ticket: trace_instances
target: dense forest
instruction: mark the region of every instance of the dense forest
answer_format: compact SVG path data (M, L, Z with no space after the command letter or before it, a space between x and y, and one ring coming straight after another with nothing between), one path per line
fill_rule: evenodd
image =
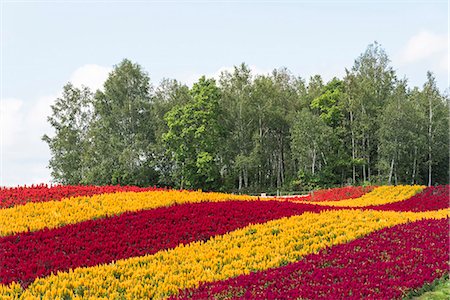
M152 85L148 73L138 64L126 59L116 65L105 82L102 90L92 91L85 87L78 88L69 83L64 86L62 95L52 106L52 114L48 119L54 130L53 136L44 135L43 140L48 143L52 155L49 165L55 182L66 184L113 184L147 186L156 185L191 189L218 190L236 192L304 191L319 187L353 184L420 184L431 185L448 183L449 157L449 97L438 90L433 74L429 73L422 87L409 87L406 79L398 78L385 51L377 42L370 45L355 61L351 69L345 70L345 76L324 82L319 74L306 80L293 75L285 68L275 69L271 74L255 76L246 64L235 66L233 72L223 72L218 80L202 77L190 88L177 80L165 79L156 88Z

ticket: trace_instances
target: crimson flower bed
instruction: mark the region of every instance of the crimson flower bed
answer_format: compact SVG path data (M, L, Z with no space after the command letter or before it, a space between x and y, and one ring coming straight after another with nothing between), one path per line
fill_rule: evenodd
M358 198L369 192L373 190L377 186L369 186L365 187L359 186L345 186L347 187L334 188L330 189L326 189L315 191L304 197L293 197L285 198L286 200L303 201L312 201L316 202L321 201L337 201L341 200L348 199Z
M421 192L417 194L406 200L398 202L375 206L364 207L364 209L369 209L397 211L410 211L417 212L437 210L442 209L449 208L450 194L450 185L440 185L442 186L428 187Z
M210 202L179 205L131 213L125 213L119 216L87 221L55 229L24 233L0 238L0 283L7 284L13 281L21 283L25 287L36 278L77 267L92 266L130 257L151 254L163 249L173 248L182 243L186 244L193 241L209 239L212 235L220 235L252 223L260 223L279 218L302 214L307 211L314 212L335 208L306 204L298 204L289 202L267 201L228 201L214 203Z
M296 299L301 298L316 299L400 299L411 289L422 286L449 272L448 254L449 244L448 218L439 220L423 220L411 223L399 225L378 231L346 244L342 244L323 250L318 254L309 255L299 262L283 267L241 276L223 281L203 284L197 289L190 289L182 291L178 298L207 299L213 298L224 299L240 298L253 299Z
M31 202L43 202L55 200L60 200L64 198L76 196L91 196L97 194L111 193L118 192L123 192L127 191L132 192L150 191L157 190L164 190L163 188L149 187L144 188L133 186L72 186L68 185L68 186L59 185L51 186L43 184L39 185L7 188L3 187L0 188L0 208L6 208Z

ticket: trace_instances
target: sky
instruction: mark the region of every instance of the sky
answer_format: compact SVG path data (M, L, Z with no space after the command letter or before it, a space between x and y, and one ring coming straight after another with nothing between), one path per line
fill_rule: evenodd
M449 87L448 1L331 1L135 1L65 1L1 0L1 32L0 187L51 182L50 171L47 167L50 156L49 146L40 139L45 134L52 135L52 128L46 121L51 112L50 106L61 93L63 86L69 81L77 86L86 85L93 89L100 88L114 65L126 58L138 63L148 72L154 87L164 78L173 78L190 85L202 75L217 77L222 71L244 62L257 74L266 74L275 68L286 67L295 75L306 79L315 74L320 74L326 81L335 76L342 77L368 45L376 41L385 49L399 78L407 78L410 86L423 86L428 69L435 74L439 89L443 91Z

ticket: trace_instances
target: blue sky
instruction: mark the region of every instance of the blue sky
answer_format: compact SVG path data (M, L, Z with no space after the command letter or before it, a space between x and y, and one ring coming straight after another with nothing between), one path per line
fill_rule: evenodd
M385 48L399 77L408 77L411 86L421 86L425 80L427 70L433 71L442 90L448 86L448 1L223 1L219 2L191 1L152 2L148 1L123 2L55 1L2 1L2 103L1 110L2 150L1 185L27 184L50 181L50 171L46 168L50 154L46 144L39 139L45 133L52 133L45 117L50 113L50 105L58 95L66 82L71 81L78 85L84 84L94 88L99 88L112 66L126 57L142 65L149 74L155 87L164 78L174 78L190 84L202 75L217 76L220 71L245 62L257 73L266 73L277 67L286 67L294 74L307 79L314 74L320 74L326 79L344 74L345 68L351 68L354 60L372 41L377 41Z

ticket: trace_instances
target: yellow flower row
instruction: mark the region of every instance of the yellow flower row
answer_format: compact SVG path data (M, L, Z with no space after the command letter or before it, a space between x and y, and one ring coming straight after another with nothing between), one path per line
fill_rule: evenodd
M375 205L379 205L396 202L403 201L408 199L423 190L425 186L412 185L414 186L407 185L405 186L401 185L399 186L383 186L375 188L374 190L358 198L353 199L349 199L337 201L322 201L318 202L304 201L296 201L299 203L306 203L320 205L330 206L351 207L362 207Z
M258 270L264 270L299 260L302 256L317 252L325 247L347 242L382 228L425 218L443 218L449 216L449 209L439 211L415 213L409 212L389 212L354 210L326 211L319 214L311 213L271 221L263 224L251 225L224 235L214 237L205 242L201 241L179 246L173 249L161 251L156 254L122 260L109 264L86 268L78 268L69 272L63 272L36 280L24 292L17 283L9 286L0 286L0 299L11 299L21 294L23 299L97 298L106 299L127 299L160 298L175 294L181 289L197 286L201 282L217 281Z
M61 201L53 201L28 204L0 210L0 237L22 232L39 230L45 228L53 228L76 223L96 218L120 214L129 211L136 211L146 209L150 209L177 204L209 201L213 202L231 200L250 200L255 199L255 197L218 193L206 193L199 191L172 191L127 192L125 192L68 198Z

